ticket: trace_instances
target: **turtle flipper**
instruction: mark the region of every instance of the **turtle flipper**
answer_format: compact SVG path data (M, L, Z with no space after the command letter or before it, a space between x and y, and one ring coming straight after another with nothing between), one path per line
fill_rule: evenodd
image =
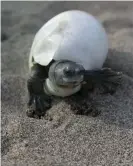
M36 95L30 96L30 98L28 104L28 108L26 112L27 116L29 117L40 118L40 117L45 115L46 111L51 107L51 102L50 100L46 100L45 96L46 98L45 94L43 95Z
M98 84L102 86L104 90L104 93L108 93L112 94L115 93L116 90L119 85L120 85L122 77L122 73L120 72L113 71L112 69L108 68L103 68L100 70L85 71L84 78L85 81L89 81L91 80L94 84Z
M116 72L112 70L109 68L103 68L102 70L105 72L103 73L105 78L105 80L104 78L102 82L101 80L101 84L102 86L104 91L102 92L104 93L108 93L112 94L116 92L117 87L121 84L122 78L122 73L120 72Z
M96 105L96 101L95 103L93 99L90 95L89 92L92 92L94 89L93 85L92 85L89 83L85 84L87 85L83 85L81 89L77 93L72 95L73 96L70 96L65 100L69 105L73 113L77 115L82 115L95 117L99 115L101 111L99 110L98 109Z
M28 117L35 117L40 118L40 117L45 115L46 111L51 107L51 98L44 92L43 85L44 82L47 77L47 72L44 67L37 64L31 69L31 71L30 76L27 82L27 86L29 94L28 108L27 109L26 113Z

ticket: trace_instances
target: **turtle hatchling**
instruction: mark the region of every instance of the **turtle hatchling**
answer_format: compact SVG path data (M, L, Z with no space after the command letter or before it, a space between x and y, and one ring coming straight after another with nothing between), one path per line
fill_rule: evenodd
M39 117L44 116L46 112L51 106L51 101L53 97L65 97L72 96L77 93L81 91L84 86L90 83L95 85L100 84L109 92L113 89L115 91L120 82L121 72L116 72L109 68L104 68L103 65L107 57L108 49L108 39L105 30L100 22L96 18L89 14L83 11L75 10L69 10L71 11L66 11L57 15L44 24L41 28L37 33L34 39L31 49L29 59L29 69L30 73L29 77L27 81L27 86L29 95L27 112L26 110L27 116L32 117L38 116Z

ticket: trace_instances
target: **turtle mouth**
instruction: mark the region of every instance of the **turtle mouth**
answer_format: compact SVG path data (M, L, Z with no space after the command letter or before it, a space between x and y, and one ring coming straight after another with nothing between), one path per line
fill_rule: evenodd
M60 87L67 88L74 88L80 85L81 84L68 84L66 85L59 85Z
M63 86L72 88L73 87L80 86L78 85L82 84L82 77L79 81L79 77L78 80L74 79L76 80L72 80L67 78L63 78L64 85Z

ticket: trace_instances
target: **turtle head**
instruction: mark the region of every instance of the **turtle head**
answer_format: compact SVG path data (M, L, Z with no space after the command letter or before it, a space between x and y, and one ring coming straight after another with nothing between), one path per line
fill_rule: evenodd
M83 74L82 74L84 70L84 69L81 65L71 61L63 60L64 61L59 61L55 62L50 66L49 73L49 79L53 82L60 86L74 87L75 86L79 85L83 80Z

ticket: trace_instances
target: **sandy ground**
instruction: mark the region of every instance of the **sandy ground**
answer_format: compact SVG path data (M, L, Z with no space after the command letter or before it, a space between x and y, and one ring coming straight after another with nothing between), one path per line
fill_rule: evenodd
M1 63L2 69L2 166L133 166L133 2L2 2L2 65ZM51 116L53 120L49 121L45 118L40 120L27 118L25 114L27 94L26 86L26 82L28 70L28 58L31 45L35 34L44 23L56 14L71 9L80 9L89 12L98 18L103 24L108 34L110 46L109 57L106 64L114 69L122 71L124 73L122 85L113 96L109 95L92 94L101 113L98 117L74 115L67 104L63 101L56 105L48 111L49 116Z

